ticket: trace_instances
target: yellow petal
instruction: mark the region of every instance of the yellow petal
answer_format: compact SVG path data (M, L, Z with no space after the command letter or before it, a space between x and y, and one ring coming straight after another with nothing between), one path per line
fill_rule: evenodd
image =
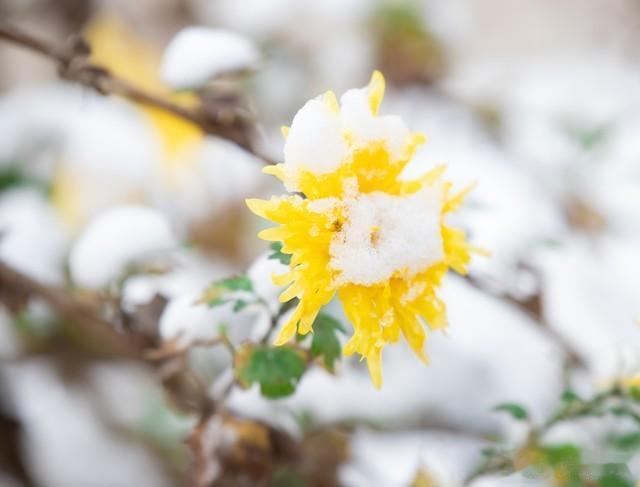
M286 138L287 138L289 134L290 130L290 127L286 126L281 126L280 131L281 129L281 133L285 139Z
M252 212L258 216L263 217L261 218L266 218L266 212L270 209L271 202L264 200L253 198L245 198L245 203L250 210Z
M291 271L286 273L277 275L276 273L271 276L273 283L277 286L284 286L292 282L296 277L296 271Z
M283 226L279 226L277 227L273 227L265 229L259 232L258 235L259 238L268 241L282 241L287 235L288 237L289 232L287 228Z
M285 176L284 164L277 164L275 165L271 165L265 166L262 170L263 173L275 176L276 177L281 180L283 180Z
M334 92L332 91L327 91L323 96L323 100L324 102L334 114L338 114L340 109L339 106L338 101Z
M464 199L474 188L476 184L475 183L470 185L461 191L451 198L447 200L443 208L443 213L448 213L454 211L459 208L462 203Z
M312 326L315 320L320 309L318 307L314 310L306 313L301 317L299 325L299 330L298 330L301 335L305 335L312 331Z
M381 352L381 348L376 347L371 354L366 357L368 369L374 386L376 389L380 389L382 385L382 369Z
M378 114L379 108L384 95L385 87L385 80L381 72L376 70L373 73L370 81L368 87L368 97L369 105L371 112L374 116Z
M293 314L289 320L284 326L279 333L274 343L275 346L280 346L286 344L295 335L300 317L303 310L302 305L298 304Z
M429 171L420 178L421 182L425 185L430 186L442 176L446 170L446 165L438 165L433 169Z
M475 246L469 245L471 246L468 246L469 251L477 255L488 258L492 256L492 254L489 250L482 247Z
M295 297L299 297L303 290L303 289L297 281L279 295L279 301L283 303L289 301Z

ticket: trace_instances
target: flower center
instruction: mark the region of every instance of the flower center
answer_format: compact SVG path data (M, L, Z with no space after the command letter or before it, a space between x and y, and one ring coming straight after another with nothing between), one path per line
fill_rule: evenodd
M394 196L379 192L364 194L344 201L345 217L340 229L333 236L330 247L330 266L339 272L338 283L349 283L365 285L373 285L398 275L411 276L423 271L444 257L440 224L442 205L442 195L439 189L428 187L414 194L403 196Z

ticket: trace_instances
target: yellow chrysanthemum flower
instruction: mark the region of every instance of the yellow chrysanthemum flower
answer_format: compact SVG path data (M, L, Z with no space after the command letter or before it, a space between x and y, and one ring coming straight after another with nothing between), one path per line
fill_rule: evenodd
M280 296L282 303L298 297L298 305L276 340L277 345L284 344L297 333L308 334L319 311L337 292L355 332L345 345L344 354L358 353L366 359L375 387L382 384L381 353L385 344L397 342L401 333L421 360L428 361L423 349L426 338L425 325L434 330L446 326L446 307L436 291L450 267L464 275L473 249L466 243L464 232L446 225L444 217L460 205L466 192L451 195L451 184L441 180L444 168L438 167L418 179L409 180L399 177L418 145L426 140L423 135L410 132L399 117L377 115L384 92L384 77L375 71L367 88L347 91L338 102L334 94L329 92L306 103L296 115L290 128L282 129L286 137L285 163L265 168L265 172L276 175L294 195L275 197L268 201L253 199L247 201L249 208L256 214L280 225L260 232L261 239L283 242L282 251L291 255L290 272L273 278L277 285L290 285Z

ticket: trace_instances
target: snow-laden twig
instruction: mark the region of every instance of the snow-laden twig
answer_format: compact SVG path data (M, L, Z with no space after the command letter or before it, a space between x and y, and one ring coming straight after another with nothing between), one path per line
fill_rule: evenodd
M203 103L195 107L186 107L171 101L164 97L146 91L135 85L116 76L106 68L89 61L90 47L80 36L74 38L64 46L53 45L12 26L0 23L0 39L34 51L56 63L61 78L78 83L94 90L100 94L120 96L132 102L165 111L190 122L199 127L204 133L230 140L267 163L275 163L271 159L258 151L254 143L256 132L255 121L248 111L239 107L233 110L218 107Z

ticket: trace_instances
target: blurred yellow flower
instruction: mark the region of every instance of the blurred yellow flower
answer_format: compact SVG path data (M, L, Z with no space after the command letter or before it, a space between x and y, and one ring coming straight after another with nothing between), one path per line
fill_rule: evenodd
M194 95L189 93L174 93L161 81L159 73L160 53L155 47L137 36L117 16L104 14L97 17L87 28L86 36L91 48L91 60L106 67L119 77L143 89L171 100L186 107L191 106L197 101ZM199 127L175 115L154 107L141 107L162 142L164 162L170 172L176 170L174 166L191 160L184 153L203 141L203 134Z
M195 95L188 93L175 93L161 81L159 71L161 53L151 44L147 43L134 32L115 14L99 14L88 26L85 33L91 48L91 61L107 68L120 78L142 89L186 107L193 106L197 101ZM155 134L158 144L158 173L170 187L178 186L182 176L192 171L196 164L196 151L204 141L204 135L199 127L179 117L158 108L140 105L139 109ZM95 198L90 168L85 171L63 159L58 165L52 183L52 201L69 229L76 231L83 227L92 207L86 202ZM119 195L119 202L139 202L143 200L143 191L135 189Z
M451 184L442 180L443 167L437 167L418 179L403 179L399 176L410 160L417 146L425 141L424 135L410 132L399 117L377 115L384 92L384 77L375 71L367 88L348 90L339 102L331 91L307 102L296 115L290 128L282 129L287 138L284 151L285 163L264 169L282 180L289 191L301 193L264 200L251 199L246 202L253 212L280 225L263 231L259 235L262 239L283 242L282 252L291 255L290 272L273 278L277 285L290 285L280 296L282 303L298 297L298 305L276 340L277 345L284 344L296 334L308 334L319 311L337 292L355 332L345 345L344 354L358 353L366 359L374 385L379 388L382 384L381 353L385 344L397 342L401 333L421 360L428 361L423 349L426 338L425 325L434 330L446 326L446 307L436 291L450 267L464 275L473 248L467 244L463 232L445 224L445 217L460 205L467 190L452 195Z

